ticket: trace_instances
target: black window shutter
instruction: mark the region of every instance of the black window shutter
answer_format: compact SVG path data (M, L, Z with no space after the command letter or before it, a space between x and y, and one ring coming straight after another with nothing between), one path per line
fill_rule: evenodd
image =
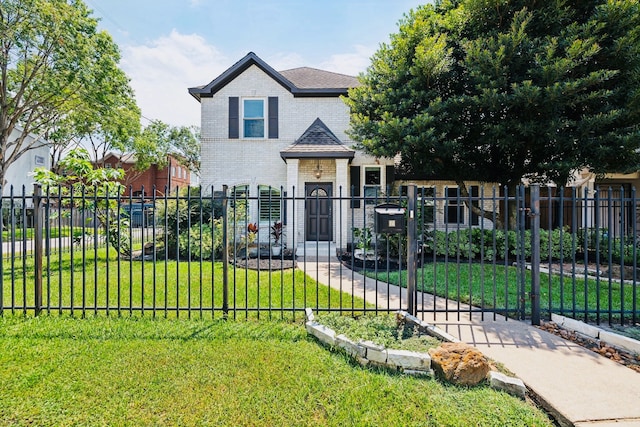
M387 165L386 168L386 183L387 193L391 195L392 186L395 180L395 166L393 165Z
M229 139L239 139L239 97L229 97Z
M272 139L280 137L278 135L278 97L268 97L268 138Z
M471 203L474 204L480 205L479 196L479 186L471 186L470 189ZM475 226L479 225L479 220L480 220L479 216L470 209L471 217L471 225Z
M351 196L354 198L360 197L360 166L350 166L350 174ZM360 208L360 199L352 199L351 202L351 208Z

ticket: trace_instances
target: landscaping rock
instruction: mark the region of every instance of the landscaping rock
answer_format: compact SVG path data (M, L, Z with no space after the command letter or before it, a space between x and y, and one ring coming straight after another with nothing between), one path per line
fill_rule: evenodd
M305 325L308 333L314 336L319 340L327 345L331 346L335 346L335 337L336 339L335 331L325 326L315 322L311 321L305 323Z
M463 343L445 343L434 349L430 349L429 352L434 370L438 376L445 380L455 384L464 385L475 385L485 380L490 370L489 362L484 355L476 349Z
M365 358L366 354L366 349L363 347L352 341L347 337L343 334L339 334L341 335L336 336L335 341L336 346L343 349L347 354L353 357L358 357Z
M366 357L370 362L374 362L381 365L385 365L387 361L387 351L384 346L379 345L374 343L370 341L362 341L358 344L362 347L366 349Z
M524 384L520 379L512 377L507 376L499 372L495 371L491 371L489 374L489 380L490 386L496 389L501 390L524 399L526 394L526 388Z
M419 370L428 371L431 367L431 357L427 354L404 350L387 349L387 365L398 368L405 368L411 370Z
M305 312L306 320L311 322L315 321L315 317L311 308L305 308Z

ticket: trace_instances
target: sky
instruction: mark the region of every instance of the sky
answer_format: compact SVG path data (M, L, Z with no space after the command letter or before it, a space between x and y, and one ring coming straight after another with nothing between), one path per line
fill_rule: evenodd
M174 126L200 126L200 104L188 94L188 88L207 84L247 54L253 52L278 71L306 66L355 76L366 70L372 56L382 44L389 42L390 34L397 32L398 24L404 15L427 0L84 0L99 20L99 28L108 31L120 48L122 58L119 66L130 77L138 105L142 111L144 127L152 120L161 120Z

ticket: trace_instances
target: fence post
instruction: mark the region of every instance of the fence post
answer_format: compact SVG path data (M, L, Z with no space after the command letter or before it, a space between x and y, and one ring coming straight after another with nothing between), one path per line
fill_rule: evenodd
M416 255L418 243L416 237L417 233L416 220L416 185L408 185L407 190L408 201L407 206L408 210L407 229L407 281L408 303L408 312L414 316L417 314L416 299L416 282L417 270Z
M222 302L223 318L227 318L229 309L228 304L228 266L229 262L228 243L228 200L227 195L228 189L228 185L223 185L222 206L222 221L223 225L222 248L223 278L223 304Z
M42 307L42 294L43 272L43 236L42 205L42 189L40 184L34 184L33 200L34 210L34 265L35 307L35 316L39 315Z
M531 236L531 292L530 296L531 300L531 308L532 312L531 319L532 325L540 325L540 187L537 183L530 186L530 196Z

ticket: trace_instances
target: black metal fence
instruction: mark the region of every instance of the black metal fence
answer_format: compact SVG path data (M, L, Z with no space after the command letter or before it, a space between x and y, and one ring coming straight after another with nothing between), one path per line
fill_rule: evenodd
M268 189L255 195L238 189L192 189L183 193L150 191L150 197L106 197L89 188L83 194L67 195L60 191L11 192L2 197L2 233L0 237L0 314L143 315L170 317L247 317L296 318L307 306L319 311L363 312L405 309L428 316L434 315L528 318L534 323L555 313L596 322L638 323L638 203L634 190L600 189L519 188L512 195L504 188L474 187L466 194L457 188L438 184L431 187L401 187L396 197L363 188L358 197L309 192L303 197L287 195L285 189ZM399 234L381 233L377 206L397 206L409 231Z

